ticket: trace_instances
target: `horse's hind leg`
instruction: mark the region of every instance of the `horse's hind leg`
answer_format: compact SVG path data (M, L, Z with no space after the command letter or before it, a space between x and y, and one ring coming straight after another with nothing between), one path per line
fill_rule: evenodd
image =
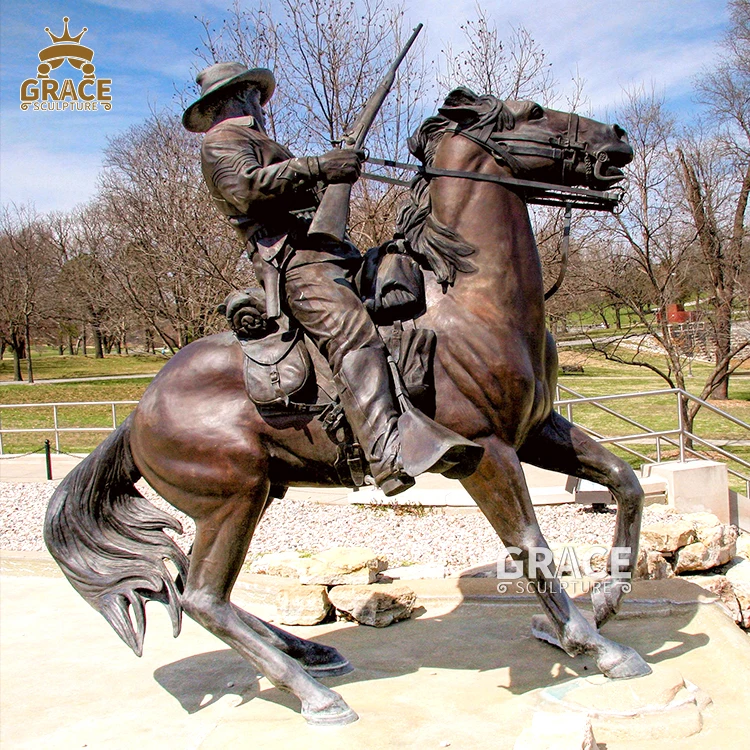
M615 555L623 554L617 561L619 575L600 582L591 592L597 626L601 626L617 612L623 595L628 591L637 562L639 538L644 497L642 489L631 467L556 412L552 412L550 417L540 430L529 437L518 453L520 460L539 467L594 481L609 488L617 501L617 509L614 537L609 562L611 573Z
M196 535L191 557L187 583L182 599L184 610L195 620L238 652L279 688L294 693L302 702L302 713L309 723L321 725L341 725L356 720L357 716L338 694L322 685L309 675L296 660L281 651L258 634L240 615L228 598L245 556L253 532L265 502L268 489L267 482L259 482L255 486L230 498L203 498L199 503L202 511L196 519Z
M530 556L538 550L547 550L551 559L551 554L537 522L520 463L514 449L495 437L478 440L485 448L485 453L477 471L463 482L506 546L518 550L514 556L536 593L555 630L560 645L570 655L585 653L593 657L602 673L611 678L628 678L648 674L651 670L644 660L632 649L604 638L583 616L577 609L555 575L543 565L532 564L538 558Z

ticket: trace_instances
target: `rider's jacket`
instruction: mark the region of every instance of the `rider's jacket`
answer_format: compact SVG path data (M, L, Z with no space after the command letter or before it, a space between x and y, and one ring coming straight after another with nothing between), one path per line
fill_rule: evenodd
M290 151L260 131L251 115L223 120L206 132L201 149L202 170L212 198L218 208L240 232L247 242L250 255L259 250L266 261L272 260L278 264L283 259L290 268L310 263L360 258L359 252L349 243L322 243L309 241L306 231L318 202L316 190L320 176L315 158L295 158Z

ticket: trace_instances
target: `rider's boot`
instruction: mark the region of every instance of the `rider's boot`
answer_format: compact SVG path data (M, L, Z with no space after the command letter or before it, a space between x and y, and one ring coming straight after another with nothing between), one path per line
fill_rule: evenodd
M386 496L393 496L413 486L416 482L404 469L401 463L398 424L399 413L394 402L388 365L383 348L367 347L349 352L344 356L339 372L334 377L346 416L369 464L375 482Z

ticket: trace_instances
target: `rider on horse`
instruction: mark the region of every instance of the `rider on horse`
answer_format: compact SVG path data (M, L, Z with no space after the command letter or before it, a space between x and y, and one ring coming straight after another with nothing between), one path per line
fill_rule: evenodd
M358 179L364 155L361 151L336 149L319 156L296 157L266 134L263 108L276 88L272 72L266 69L249 69L237 62L214 64L198 74L196 81L201 87L201 97L184 111L183 124L189 131L206 133L201 150L203 175L216 206L241 235L265 292L268 318L279 317L282 307L300 324L326 358L332 370L347 418L369 464L374 481L386 495L394 495L414 485L414 479L405 471L400 454L399 413L394 397L385 346L360 299L354 280L362 258L353 243L308 237L308 229L318 203L317 186L335 183L353 183ZM424 437L434 454L434 466L453 447L443 428L431 432L429 420L425 420Z

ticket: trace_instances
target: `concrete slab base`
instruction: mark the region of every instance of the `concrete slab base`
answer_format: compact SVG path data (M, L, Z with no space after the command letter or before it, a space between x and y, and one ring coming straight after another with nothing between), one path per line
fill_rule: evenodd
M223 644L187 618L180 639L172 639L167 614L160 605L149 605L144 658L137 659L93 610L48 565L27 557L8 561L0 578L2 650L0 654L0 743L9 749L68 748L211 750L255 748L293 750L368 748L453 748L509 750L543 704L543 691L596 673L591 659L570 657L530 636L530 618L540 610L533 598L517 592L498 596L495 581L476 579L412 582L422 607L414 618L382 630L342 622L289 630L337 647L356 666L353 674L327 680L361 716L360 722L340 728L307 727L294 697L277 690ZM678 739L638 738L597 731L596 739L610 750L743 748L747 730L745 686L750 678L750 641L699 587L679 580L636 583L621 617L604 627L604 635L639 649L656 671L667 665L714 699L702 712L700 733ZM273 617L273 608L248 601L240 588L236 602L265 618Z

